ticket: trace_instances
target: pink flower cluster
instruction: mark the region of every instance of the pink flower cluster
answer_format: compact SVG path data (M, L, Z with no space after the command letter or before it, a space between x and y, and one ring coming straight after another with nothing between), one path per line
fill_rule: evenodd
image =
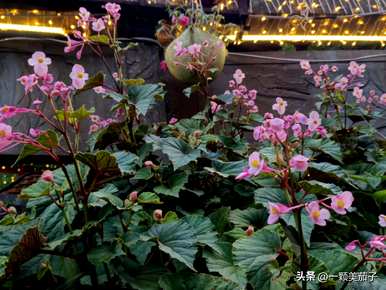
M382 262L386 262L386 235L373 235L368 241L363 244L358 240L354 240L347 244L345 248L347 251L352 252L359 248L360 252L361 252L362 258L365 261ZM383 254L379 255L372 256L376 251L379 251Z
M258 112L258 108L256 104L257 91L253 89L249 90L243 83L245 78L245 74L238 68L233 75L233 79L229 81L229 90L224 93L233 95L233 102L242 106L246 109L246 113L254 113Z
M310 137L315 133L323 137L326 136L327 132L325 128L321 124L321 119L319 115L315 110L311 112L308 117L297 111L293 114L280 117L274 117L274 115L270 113L266 113L264 116L264 121L262 125L255 128L253 133L253 137L255 140L260 142L268 140L274 144L285 142L291 134L298 138ZM275 103L272 107L282 116L285 112L286 103L282 98L277 98Z
M326 220L329 220L331 215L328 208L336 212L337 214L344 215L349 211L354 200L352 193L348 191L345 191L340 194L327 198L331 200L331 204L329 206L324 202L326 199L318 201L313 201L311 202L290 207L280 203L268 203L269 216L268 219L268 224L272 224L277 222L282 215L290 213L292 210L304 207L311 221L316 224L322 226L326 226ZM327 207L325 208L321 208L320 205Z
M172 18L172 24L178 24L184 27L188 26L190 22L190 18L187 16L183 14L182 14L178 16L173 15Z

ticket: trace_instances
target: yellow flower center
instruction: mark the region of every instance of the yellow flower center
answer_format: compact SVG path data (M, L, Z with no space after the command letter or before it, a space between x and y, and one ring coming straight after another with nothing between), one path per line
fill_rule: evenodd
M38 63L40 64L44 63L44 58L43 57L39 57L37 60Z
M341 209L345 207L345 203L342 199L338 199L336 203L338 208L342 208Z
M78 71L77 76L79 79L83 79L84 75L84 73L83 72L79 72Z
M3 113L7 113L9 111L9 107L7 106L5 106L1 108L1 112Z
M6 136L6 132L4 130L0 130L0 138L4 138Z
M382 217L384 218L383 219L386 221L386 215Z
M251 166L254 168L258 168L260 164L260 161L258 159L254 159L253 161L252 159Z
M279 212L276 207L272 207L271 209L271 213L275 215L279 213Z
M320 211L313 211L311 214L312 218L317 219L320 217Z

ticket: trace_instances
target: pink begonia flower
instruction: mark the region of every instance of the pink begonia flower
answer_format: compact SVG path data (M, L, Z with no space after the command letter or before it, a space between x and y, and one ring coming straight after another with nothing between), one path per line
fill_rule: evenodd
M245 233L248 237L249 236L253 235L254 231L254 227L251 225L250 224L246 230L245 229Z
M299 154L292 157L289 162L291 169L302 172L306 171L308 167L308 164L309 158Z
M180 15L178 19L178 24L179 24L184 27L189 25L190 21L190 18L188 16L184 15Z
M60 81L58 81L54 83L53 88L50 94L52 96L50 97L55 97L59 96L64 100L65 98L66 100L69 95L71 91L71 87L67 86L64 82Z
M174 117L173 117L169 120L169 124L172 125L176 124L178 121L178 119Z
M383 93L379 99L379 103L382 105L386 105L386 92L384 95Z
M39 99L35 99L32 103L33 106L39 107L43 102Z
M245 74L239 69L237 69L233 75L234 80L235 80L238 85L242 83L245 77Z
M168 71L168 67L166 61L164 60L160 62L160 67L161 71L166 72Z
M12 136L12 127L4 123L0 123L0 140L3 139L7 139Z
M245 170L240 173L240 174L235 177L236 180L242 180L246 179L250 177L250 172L249 174L248 169L245 169Z
M304 114L297 111L293 114L293 119L294 123L306 124L307 122L307 118Z
M301 60L300 63L300 65L301 69L302 69L306 71L312 70L311 66L309 61L305 60Z
M381 251L383 251L386 247L385 240L386 242L386 236L374 235L369 242L370 247L373 248L377 249Z
M306 210L308 213L311 220L316 224L321 226L325 226L326 224L326 219L327 221L330 217L330 212L326 209L324 208L320 209L318 201L313 201L306 205Z
M321 85L322 79L323 78L318 75L314 75L314 76L313 78L315 87L320 87Z
M105 8L109 15L110 14L112 16L115 21L116 21L120 18L120 14L121 6L118 4L109 2L105 5L101 7Z
M361 89L358 87L354 87L353 91L353 95L356 99L356 103L361 103L366 102L366 98L367 97L363 96L363 89Z
M349 83L349 79L346 77L342 77L335 85L335 89L345 91L347 88Z
M12 106L5 105L2 107L0 107L0 121L3 120L11 118L15 116L20 113L24 113L33 112L34 110L27 108Z
M321 124L321 120L318 112L314 111L312 111L309 115L309 117L307 121L308 129L312 130L310 131L315 131Z
M138 192L136 191L134 191L130 193L129 196L129 200L134 203L135 201L136 203L138 196Z
M82 7L80 7L79 10L79 15L82 21L86 22L89 21L90 16L91 14L86 8Z
M345 191L340 194L332 197L331 200L331 208L337 213L341 215L342 215L346 214L346 210L348 210L351 206L354 200L352 193L349 191Z
M93 89L95 93L100 94L104 94L106 93L106 89L101 86L96 86L98 87L94 87Z
M348 70L350 71L351 75L358 77L363 77L364 71L365 73L366 65L364 64L360 65L354 61L351 61L349 65Z
M17 79L24 87L25 91L26 94L32 92L35 85L37 85L38 81L38 79L36 75L35 74L31 74L29 75L25 75Z
M100 18L92 22L92 28L95 32L99 32L98 33L102 31L106 28L105 25L105 24L102 18Z
M72 71L70 75L70 77L72 80L72 86L77 89L79 89L83 88L85 84L89 77L89 76L85 71L84 67L78 64L75 64L72 69Z
M52 64L51 63L51 59L48 57L46 57L45 53L40 51L35 51L30 59L28 59L28 64L34 68L34 73L39 76L43 76L47 74L48 72L48 65Z
M378 218L379 220L378 224L382 227L386 227L386 215L381 214Z
M187 48L188 52L192 57L196 57L196 58L200 55L201 49L202 46L199 44L193 43L195 44L193 44L188 47Z
M283 115L285 112L287 106L287 102L282 99L283 98L278 97L277 99L276 97L276 102L277 103L273 104L272 109L276 111L281 115Z
M66 53L69 53L74 51L79 48L79 49L76 54L76 58L80 61L83 50L85 46L85 41L84 43L83 38L81 32L77 31L73 34L80 40L76 40L72 39L68 36L67 37L67 45L64 49L65 54Z
M253 135L254 140L258 141L262 140L263 136L265 130L263 126L258 126L254 128Z
M183 56L188 52L186 48L183 48L182 44L183 45L181 41L176 41L174 48L175 52L175 56Z
M220 105L213 101L210 101L211 111L212 114L214 114L218 112L221 108L221 105Z
M154 209L153 216L154 220L159 221L162 219L163 215L163 213L161 209L156 209L155 211Z
M328 73L330 69L328 65L324 64L326 65L322 65L320 66L320 70L323 74L327 74Z
M359 241L358 240L354 240L352 241L348 244L346 245L345 250L349 251L350 252L354 251L357 247L357 246L359 243Z
M52 171L50 170L46 170L42 173L41 178L41 179L47 182L54 182L54 176Z
M90 124L89 130L89 134L91 134L96 132L101 128L96 124L92 124L91 126Z
M291 128L293 132L293 135L298 138L301 138L303 134L302 133L302 128L300 124L294 124Z
M256 152L254 152L249 156L248 165L249 163L248 173L251 175L257 176L262 170L264 166L265 162L260 156L260 153Z
M338 71L338 67L334 65L331 67L331 71L333 72L337 72Z
M30 136L34 138L36 138L40 136L43 132L39 129L30 128L29 131Z
M288 213L291 209L288 207L282 204L278 203L274 203L268 202L269 214L268 220L267 223L269 224L273 224L277 222L282 215Z
M269 120L270 129L275 133L279 133L279 132L283 131L284 127L284 120L279 118L274 118Z

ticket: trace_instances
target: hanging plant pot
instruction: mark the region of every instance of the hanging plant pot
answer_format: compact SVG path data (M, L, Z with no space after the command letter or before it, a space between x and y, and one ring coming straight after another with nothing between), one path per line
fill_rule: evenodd
M182 82L189 84L204 82L214 79L218 73L223 70L227 54L227 50L223 41L213 34L203 31L197 28L190 27L186 30L168 46L165 52L165 59L169 71L173 77Z

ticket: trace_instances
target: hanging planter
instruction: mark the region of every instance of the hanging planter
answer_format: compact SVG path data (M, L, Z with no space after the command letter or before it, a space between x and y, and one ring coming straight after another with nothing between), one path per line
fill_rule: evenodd
M166 48L165 55L165 59L169 71L173 77L180 81L188 84L201 83L206 83L214 79L218 73L223 70L227 54L227 50L223 41L213 34L201 30L201 29L192 26L188 28Z

